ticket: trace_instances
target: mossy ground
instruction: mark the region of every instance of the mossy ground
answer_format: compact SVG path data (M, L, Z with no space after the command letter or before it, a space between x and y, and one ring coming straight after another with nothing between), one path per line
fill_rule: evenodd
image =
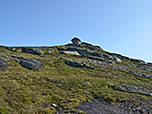
M152 80L140 77L136 77L131 74L125 72L120 70L112 70L109 68L98 68L94 69L80 68L71 67L65 64L64 61L59 58L64 57L70 60L77 60L81 61L89 59L85 57L74 56L70 55L59 54L55 47L43 47L43 50L51 49L55 51L52 53L47 53L43 55L35 55L26 53L18 52L13 52L8 48L4 47L0 47L0 53L1 51L0 57L6 56L6 60L4 60L11 68L7 70L0 69L0 114L11 114L15 113L28 114L54 114L58 108L53 107L52 104L55 104L65 110L73 110L73 112L81 113L83 112L77 112L74 108L80 105L80 103L91 100L91 99L96 98L107 101L114 104L118 102L122 102L126 100L138 100L139 97L145 99L152 99L151 97L137 94L135 94L113 90L112 86L127 85L133 85L147 87L152 88ZM10 57L13 55L29 58L37 58L43 60L42 64L44 65L44 68L37 71L29 70L23 67ZM125 61L121 63L115 63L123 66L126 64ZM132 64L134 63L126 63L128 64Z

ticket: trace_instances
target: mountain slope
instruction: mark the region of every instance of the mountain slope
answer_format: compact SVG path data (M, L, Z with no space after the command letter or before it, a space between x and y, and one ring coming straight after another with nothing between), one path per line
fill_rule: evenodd
M98 46L94 46L90 44L84 42L79 46L74 46L71 44L61 46L45 47L9 47L1 46L0 49L0 113L5 114L19 113L24 114L33 114L41 113L39 114L68 113L66 112L73 113L107 113L117 113L121 112L136 113L152 113L152 63L146 63L141 60L134 59L117 54L104 51L103 49ZM114 108L115 112L111 112ZM109 110L105 109L109 107ZM95 107L91 106L94 105Z

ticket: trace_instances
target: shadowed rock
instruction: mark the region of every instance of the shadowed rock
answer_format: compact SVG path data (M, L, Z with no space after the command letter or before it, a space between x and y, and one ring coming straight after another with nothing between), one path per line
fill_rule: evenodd
M45 52L40 49L36 48L22 48L22 51L28 53L39 55L41 55L45 53Z
M78 67L91 68L92 70L92 67L84 64L80 64L79 62L73 61L65 61L65 65L66 64L73 67Z
M65 61L66 64L73 67L83 67L83 65L75 61Z
M24 67L30 70L37 70L43 68L44 66L33 60L29 59L26 60L22 59L21 59L19 63Z
M66 51L66 48L62 47L58 47L58 49L57 47L58 51Z
M34 59L29 59L21 57L19 57L11 56L16 59L16 61L24 67L30 70L37 70L45 67L42 65L41 64L42 60Z

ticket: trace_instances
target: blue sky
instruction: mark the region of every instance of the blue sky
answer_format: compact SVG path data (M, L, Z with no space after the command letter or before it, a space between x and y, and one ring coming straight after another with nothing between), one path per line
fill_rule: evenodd
M69 43L72 37L77 36L82 40L93 44L100 45L104 49L111 52L116 52L127 56L141 59L152 62L152 55L151 51L152 47L151 42L152 44L152 0L0 0L0 45L13 46L37 46L41 45L46 46L60 45L64 44Z

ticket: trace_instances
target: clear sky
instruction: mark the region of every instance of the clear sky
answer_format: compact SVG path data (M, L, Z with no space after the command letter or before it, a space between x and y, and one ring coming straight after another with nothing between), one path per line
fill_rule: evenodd
M141 59L152 62L152 13L152 0L0 0L0 45L11 46L37 46L41 45L46 46L60 45L64 44L69 43L72 37L77 36L82 40L90 43L100 45L104 49L111 52L116 52L127 56Z

